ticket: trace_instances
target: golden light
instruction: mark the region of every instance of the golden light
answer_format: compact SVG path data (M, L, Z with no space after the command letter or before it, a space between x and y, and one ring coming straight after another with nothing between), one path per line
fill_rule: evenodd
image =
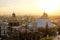
M51 12L55 11L58 7L59 4L59 0L40 0L39 4L38 2L38 7L42 9L42 10L47 12Z

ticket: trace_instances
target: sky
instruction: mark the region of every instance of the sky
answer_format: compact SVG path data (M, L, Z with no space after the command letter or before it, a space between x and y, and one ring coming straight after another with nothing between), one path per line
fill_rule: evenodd
M40 15L44 13L42 12L45 12L49 15L60 15L60 0L0 0L0 15L10 15L14 12L18 15Z

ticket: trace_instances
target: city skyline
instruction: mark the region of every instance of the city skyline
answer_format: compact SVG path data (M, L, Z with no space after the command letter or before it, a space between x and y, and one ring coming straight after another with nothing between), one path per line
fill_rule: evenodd
M39 15L43 14L44 10L48 15L60 15L60 10L59 12L60 8L60 2L59 4L60 0L0 0L0 15L10 15L14 12L13 11L18 15L26 15L24 14L31 15Z

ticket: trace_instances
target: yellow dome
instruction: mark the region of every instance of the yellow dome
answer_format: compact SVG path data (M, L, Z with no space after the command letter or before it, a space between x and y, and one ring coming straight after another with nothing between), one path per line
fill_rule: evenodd
M10 21L17 21L17 18L16 17L12 17L11 16Z
M19 20L16 18L14 11L12 15L12 17L8 20L11 22L15 22Z

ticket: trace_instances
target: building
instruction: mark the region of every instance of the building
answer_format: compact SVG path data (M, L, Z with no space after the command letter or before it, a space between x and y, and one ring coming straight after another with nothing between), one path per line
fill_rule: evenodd
M42 16L35 21L36 23L36 24L33 22L32 21L29 25L29 27L33 27L34 25L34 24L39 28L40 27L45 28L47 22L48 24L48 28L52 28L57 26L56 25L52 23L47 14L47 13L44 12Z
M16 16L14 12L13 11L12 16L13 17L9 18L8 23L9 26L19 26L19 22L17 17L16 19Z

